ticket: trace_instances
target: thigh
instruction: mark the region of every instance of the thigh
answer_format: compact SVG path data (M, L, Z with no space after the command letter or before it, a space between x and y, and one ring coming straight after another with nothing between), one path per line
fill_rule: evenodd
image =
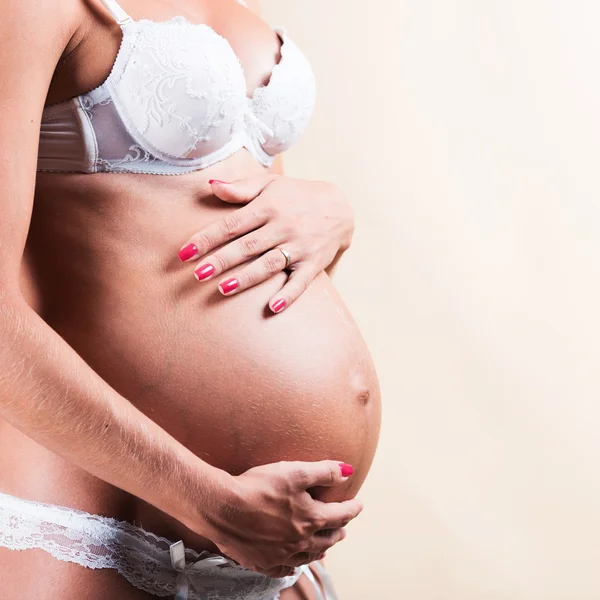
M157 597L142 591L133 586L114 569L93 569L74 563L55 559L52 555L41 549L15 550L0 547L0 599L6 600L157 600Z

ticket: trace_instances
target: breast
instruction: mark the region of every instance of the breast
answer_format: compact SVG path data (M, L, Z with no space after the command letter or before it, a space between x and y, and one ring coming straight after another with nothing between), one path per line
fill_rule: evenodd
M276 28L281 44L279 61L273 68L269 81L248 94L242 63L227 39L205 24L192 23L181 15L162 22L142 20L128 24L124 30L124 41L106 86L121 117L138 143L161 159L174 164L191 165L194 160L203 159L203 164L222 153L229 144L241 144L252 150L265 153L261 162L267 162L267 158L288 148L301 135L311 115L315 97L315 81L310 64L283 28Z
M47 107L43 112L38 155L38 170L97 172L126 172L176 174L207 168L245 147L262 166L270 166L275 155L287 149L301 137L312 114L316 95L314 74L307 59L283 28L274 28L280 42L280 59L273 68L268 83L257 86L249 96L241 62L227 39L206 24L190 22L181 15L159 22L143 19L122 25L123 38L111 71L106 80L96 88L71 100Z
M137 142L164 160L199 158L211 154L226 145L243 126L242 120L247 107L243 71L228 41L205 24L193 24L180 15L163 22L144 20L132 23L124 29L124 40L108 82L107 87L122 119Z

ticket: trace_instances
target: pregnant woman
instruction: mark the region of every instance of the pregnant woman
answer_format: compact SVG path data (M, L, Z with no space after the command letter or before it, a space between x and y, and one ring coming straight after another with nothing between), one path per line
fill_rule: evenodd
M369 351L327 275L352 238L352 217L342 194L331 184L289 178L282 173L280 154L301 137L316 98L310 64L283 28L269 29L253 7L231 0L19 0L0 0L0 203L0 598L8 600L149 600L155 596L218 600L330 600L336 595L320 561L326 550L345 537L345 526L363 510L356 496L373 461L380 425L379 387Z

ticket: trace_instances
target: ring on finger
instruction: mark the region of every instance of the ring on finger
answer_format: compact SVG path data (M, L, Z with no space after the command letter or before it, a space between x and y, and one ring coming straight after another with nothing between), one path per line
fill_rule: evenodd
M278 248L277 248L284 256L286 260L286 263L284 268L287 269L289 266L291 262L291 257L290 253L286 250L280 247Z

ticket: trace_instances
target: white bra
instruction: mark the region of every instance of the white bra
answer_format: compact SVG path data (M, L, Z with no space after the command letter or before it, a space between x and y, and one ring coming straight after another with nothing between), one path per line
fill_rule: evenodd
M74 98L45 108L42 114L37 171L117 172L163 174L180 174L204 168L224 159L245 146L263 166L270 166L275 155L284 151L299 139L311 116L315 100L315 79L309 61L281 27L273 28L281 40L280 59L273 69L268 84L259 87L248 97L242 64L227 40L206 24L193 24L181 15L162 22L145 19L135 21L113 0L101 0L122 29L121 45L108 78L98 88Z

